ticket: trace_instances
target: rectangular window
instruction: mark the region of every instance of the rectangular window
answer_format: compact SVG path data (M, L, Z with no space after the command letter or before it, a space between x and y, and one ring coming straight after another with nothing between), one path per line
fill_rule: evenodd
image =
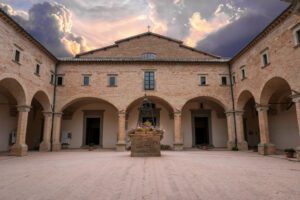
M115 79L117 79L116 75L109 75L108 78L108 83L109 87L116 87L117 85L117 80Z
M263 66L267 66L269 64L268 55L269 54L265 53L262 55Z
M232 83L233 85L236 84L236 79L235 75L232 75Z
M51 72L50 80L50 84L54 84L55 80L54 82L55 78L54 74L55 73Z
M36 66L35 73L36 75L40 75L40 64L37 64Z
M246 72L244 68L242 70L241 68L241 73L242 79L243 81L246 77Z
M300 29L296 31L296 40L298 46L300 43Z
M86 86L90 85L90 76L85 75L84 77L83 75L83 85Z
M63 76L57 76L57 83L56 81L57 86L62 86L63 84Z
M155 88L155 73L152 71L148 71L144 72L144 89L147 90L154 90Z
M226 76L222 76L221 79L221 85L227 85L227 77Z
M15 50L15 54L14 61L18 63L20 63L20 56L21 52L19 50Z
M207 85L206 78L206 76L200 76L200 85L203 86Z

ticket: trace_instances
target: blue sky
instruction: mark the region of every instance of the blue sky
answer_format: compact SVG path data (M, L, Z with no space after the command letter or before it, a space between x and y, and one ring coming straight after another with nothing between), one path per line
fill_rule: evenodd
M280 14L283 10L287 8L288 4L279 0L175 0L67 0L48 0L44 1L36 0L0 0L0 7L9 14L30 33L58 57L62 57L71 56L80 52L112 44L117 40L147 31L147 26L151 25L151 31L181 40L187 45L212 53L227 57L231 57L237 53L240 49L252 39L266 26Z

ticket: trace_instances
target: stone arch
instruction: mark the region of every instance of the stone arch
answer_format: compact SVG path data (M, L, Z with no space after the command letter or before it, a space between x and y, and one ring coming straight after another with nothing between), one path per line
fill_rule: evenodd
M254 95L248 90L243 90L238 96L236 108L238 111L242 111L247 103L252 97L256 103L256 101Z
M285 79L281 77L273 77L266 82L260 91L261 91L260 94L259 103L263 105L267 105L274 94L276 92L281 93L287 95L291 95L291 87L288 81Z
M173 106L168 101L161 97L153 95L149 95L149 97L147 94L147 96L150 101L154 101L159 102L163 106L170 112L174 112L175 110ZM138 104L143 100L144 96L137 98L127 105L126 109L126 113L128 111Z
M28 98L27 94L28 94L24 83L20 78L14 75L2 74L4 75L0 76L0 88L1 92L7 95L9 99L13 100L14 99L16 101L12 102L18 105L27 105L28 103Z
M229 109L227 105L226 107L226 104L221 101L223 100L220 100L214 97L210 96L198 96L191 98L186 101L182 106L180 109L181 111L189 102L199 100L206 100L214 103L214 104L219 106L220 109L221 107L224 111L224 112Z
M39 90L35 92L31 99L31 103L32 102L34 98L40 103L43 108L43 112L44 111L50 112L51 110L51 101L49 95L43 90Z

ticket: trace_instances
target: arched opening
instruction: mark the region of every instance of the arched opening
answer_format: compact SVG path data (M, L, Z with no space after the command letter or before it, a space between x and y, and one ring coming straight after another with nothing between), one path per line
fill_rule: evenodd
M159 97L153 96L147 96L150 101L152 102L154 110L154 122L152 121L152 117L145 117L141 120L146 121L150 121L165 131L163 138L161 142L162 145L166 145L170 147L172 147L174 142L174 115L173 117L174 110L172 106L165 100ZM140 97L132 102L127 108L126 111L126 131L136 128L139 116L139 111L138 109L144 97Z
M256 152L257 148L257 147L260 142L259 126L258 115L256 108L256 103L254 97L251 92L247 91L244 91L239 95L237 105L237 110L242 111L243 111L243 120L244 137L246 141L248 144L249 149L255 150Z
M28 147L28 150L39 150L40 144L43 140L44 124L44 116L43 112L50 112L51 110L50 105L50 101L47 95L42 91L38 91L33 97L31 103L31 107L30 111L28 115L28 122L26 134L26 143Z
M9 151L10 147L15 143L17 131L17 126L18 116L17 105L24 105L26 101L24 89L18 81L12 78L6 78L0 81L0 129L1 127L0 136L0 152Z
M118 109L112 104L104 100L98 98L89 97L85 98L81 98L75 99L70 102L62 108L63 116L61 130L61 142L63 147L74 148L83 148L87 146L92 145L99 148L114 148L117 142L118 122Z
M198 97L188 101L183 107L182 112L182 129L184 140L184 147L190 148L193 147L206 146L210 146L218 148L225 148L227 145L228 136L227 135L227 124L225 112L225 107L223 103L216 99L209 97Z
M296 108L291 98L292 92L291 88L289 84L285 79L278 77L274 77L265 84L262 91L260 99L260 103L263 105L269 105L268 115L268 119L270 139L271 143L275 144L276 148L280 150L283 150L287 148L295 148L300 145L300 138L298 130L297 121Z

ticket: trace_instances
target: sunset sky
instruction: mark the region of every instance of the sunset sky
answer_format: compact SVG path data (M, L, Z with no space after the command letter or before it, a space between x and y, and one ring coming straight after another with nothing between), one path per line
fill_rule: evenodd
M36 0L0 0L0 7L10 15L31 34L44 45L55 55L59 57L71 56L80 52L112 44L117 40L134 35L146 32L148 24L152 32L164 35L181 40L187 45L212 53L227 57L231 57L256 35L288 6L288 4L279 0L83 0L50 0L46 1Z

